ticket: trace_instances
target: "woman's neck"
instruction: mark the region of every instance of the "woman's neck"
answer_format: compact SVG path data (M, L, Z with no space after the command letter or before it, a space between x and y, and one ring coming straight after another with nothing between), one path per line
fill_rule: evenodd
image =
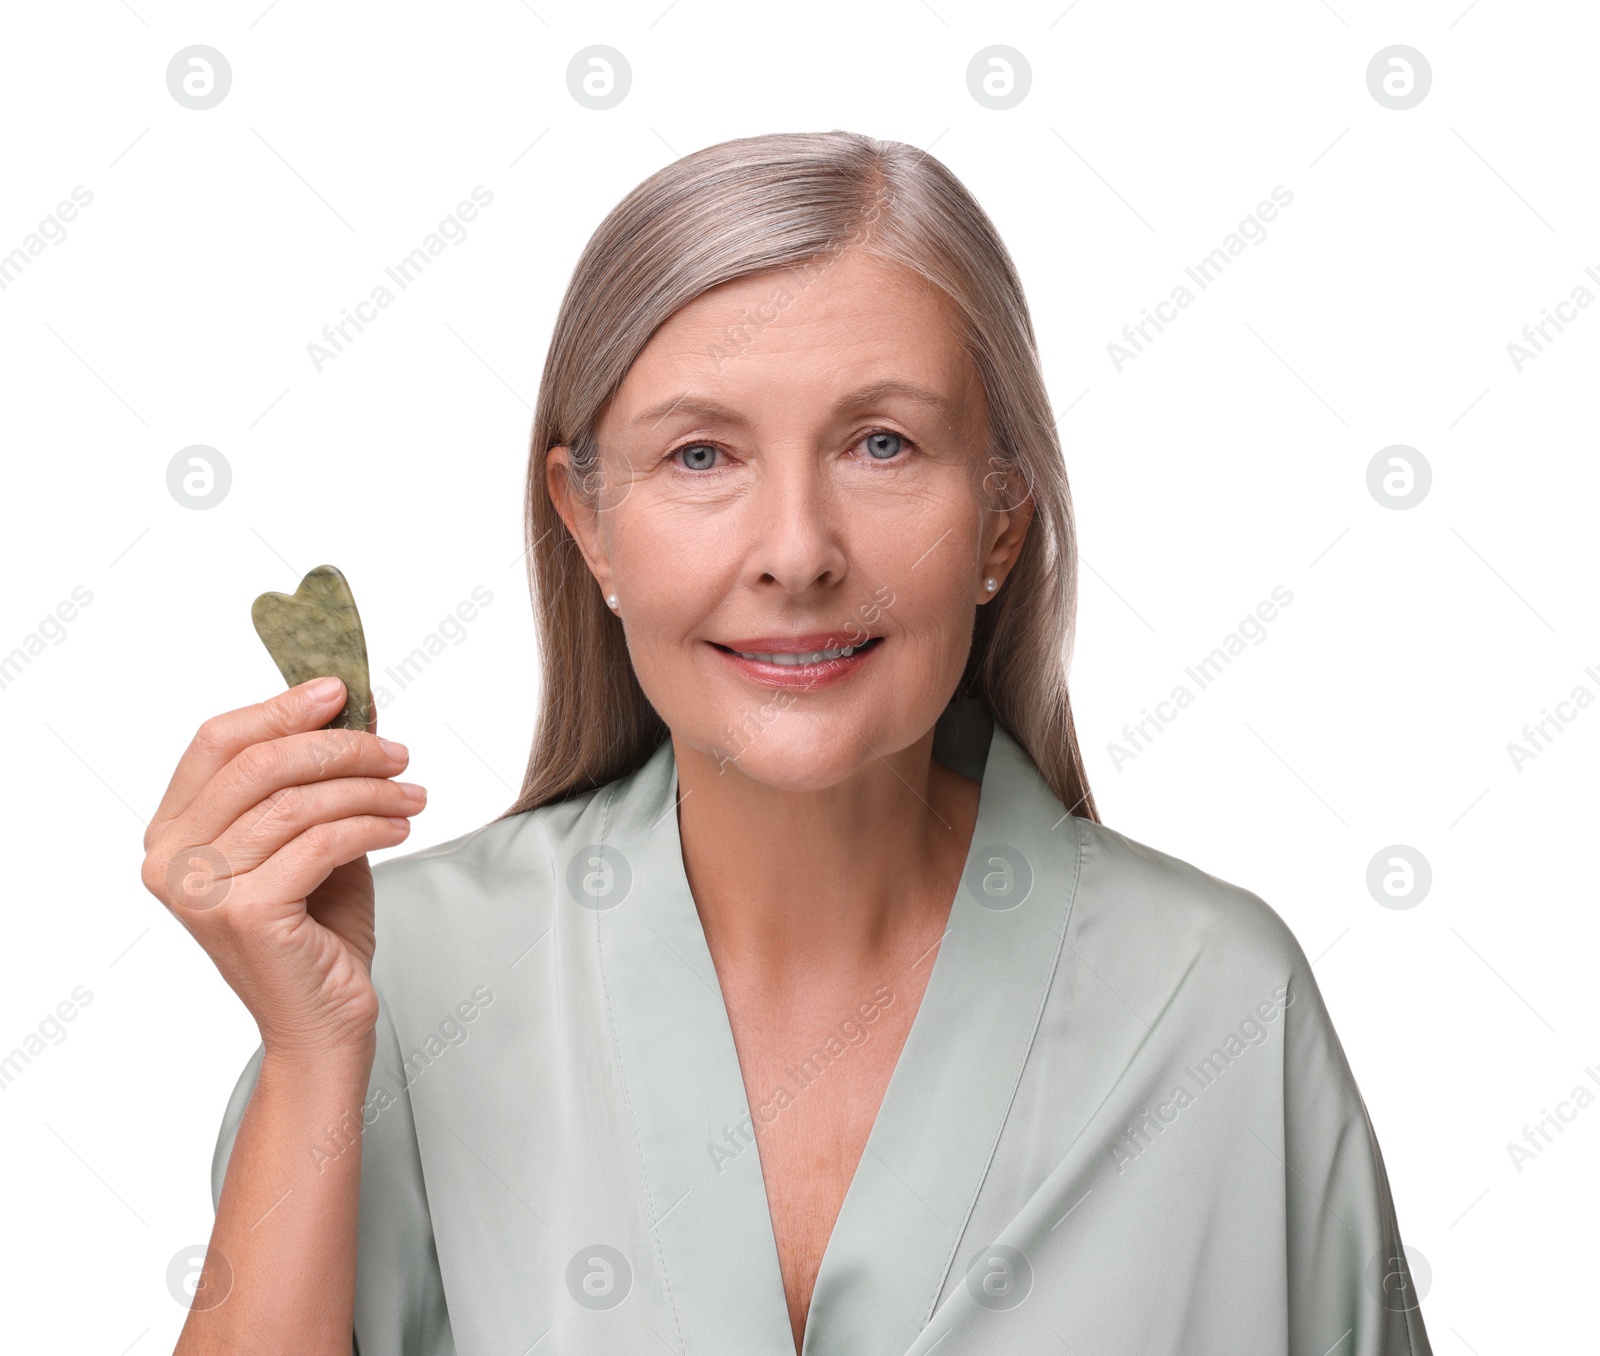
M932 759L932 730L915 744L886 756L875 755L847 780L818 792L790 792L756 781L731 763L674 742L679 784L679 825L686 873L718 974L774 996L816 983L846 983L934 944L944 931L976 823L980 786Z

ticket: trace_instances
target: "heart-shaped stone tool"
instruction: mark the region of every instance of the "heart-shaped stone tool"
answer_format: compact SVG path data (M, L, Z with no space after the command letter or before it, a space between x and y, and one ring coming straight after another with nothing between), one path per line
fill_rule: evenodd
M257 632L291 688L314 677L332 675L341 678L347 687L347 700L340 712L324 727L372 731L374 714L364 636L353 595L343 574L332 565L321 565L307 573L293 595L269 591L258 596L252 606L252 620Z

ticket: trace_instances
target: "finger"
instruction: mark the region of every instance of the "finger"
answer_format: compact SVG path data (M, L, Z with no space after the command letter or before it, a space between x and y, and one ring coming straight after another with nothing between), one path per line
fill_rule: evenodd
M282 789L350 778L388 778L404 769L410 756L403 746L354 729L317 729L248 745L218 772L184 812L170 826L164 837L189 842L212 842L231 826Z
M341 777L325 782L284 787L250 808L211 842L237 874L257 869L274 853L315 824L333 822L359 815L408 817L423 810L427 796L423 787L379 777Z
M300 901L309 896L336 868L367 853L396 845L407 837L411 821L404 818L375 815L360 815L312 826L295 837L254 870L233 878L233 894L245 908L256 902Z
M244 748L256 742L319 728L327 723L339 710L346 690L341 679L312 679L264 701L216 715L202 723L182 756L144 836L147 849L166 825L188 808L203 787Z

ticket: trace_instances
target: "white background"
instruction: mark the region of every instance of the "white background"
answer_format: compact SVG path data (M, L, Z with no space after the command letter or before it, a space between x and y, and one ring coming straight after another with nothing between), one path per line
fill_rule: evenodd
M7 7L0 70L5 139L0 253L20 246L79 184L94 200L0 291L0 434L5 448L3 654L82 585L93 600L0 694L8 896L0 978L0 1053L23 1040L79 984L93 1000L0 1095L6 1350L103 1353L170 1351L184 1316L164 1280L169 1260L210 1233L208 1168L224 1102L257 1039L252 1020L185 932L139 884L142 830L199 721L282 688L247 618L251 599L329 561L345 571L359 600L377 681L480 584L494 601L382 714L432 796L407 852L475 828L512 802L530 743L538 674L519 532L530 411L555 309L584 240L623 193L673 157L736 135L842 127L933 149L993 215L1028 288L1080 519L1084 568L1073 702L1104 821L1258 893L1284 915L1314 964L1385 1153L1404 1237L1433 1273L1422 1309L1438 1353L1570 1351L1590 1341L1600 1106L1585 1109L1519 1173L1506 1146L1598 1069L1594 778L1600 707L1589 705L1519 771L1507 746L1579 684L1600 696L1594 411L1600 306L1586 310L1518 372L1506 346L1600 267L1600 202L1594 176L1596 16L1588 5L1290 0L1236 4L805 3L314 5L101 3ZM467 234L319 373L306 349L479 184L494 194ZM1108 747L1278 584L1294 594L1267 633L1133 760L1117 765ZM1294 201L1222 276L1119 373L1106 348L1281 183ZM1366 487L1373 455L1394 443L1417 448L1432 469L1432 490L1414 509L1386 508ZM1368 92L1368 60L1397 42L1421 50L1433 70L1427 97L1397 112ZM167 63L192 43L221 50L233 72L226 98L198 112L168 93ZM615 47L633 72L626 99L595 112L568 92L568 61L591 43ZM1434 884L1415 908L1382 908L1365 886L1368 862L1395 843L1426 858ZM234 480L220 505L195 511L168 493L167 465L193 443L220 451ZM998 112L968 93L968 61L993 43L1016 48L1032 70L1027 97Z

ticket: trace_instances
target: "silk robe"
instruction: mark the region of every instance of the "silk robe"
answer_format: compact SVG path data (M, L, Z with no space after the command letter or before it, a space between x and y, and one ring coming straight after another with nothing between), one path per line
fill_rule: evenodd
M935 756L981 782L980 808L965 871L921 1001L819 1267L802 1356L1043 1353L1089 1356L1429 1356L1375 1132L1303 951L1278 915L1256 895L1064 809L1021 746L975 702L953 704L938 725ZM670 740L637 772L592 792L376 864L378 1043L366 1104L307 1148L306 1173L362 1142L354 1349L361 1356L794 1355L794 1346L762 1175L758 1129L868 1039L894 985L863 998L772 1094L750 1107L719 985L684 871L676 817L677 775ZM214 1202L261 1061L256 1050L227 1105L211 1171Z

